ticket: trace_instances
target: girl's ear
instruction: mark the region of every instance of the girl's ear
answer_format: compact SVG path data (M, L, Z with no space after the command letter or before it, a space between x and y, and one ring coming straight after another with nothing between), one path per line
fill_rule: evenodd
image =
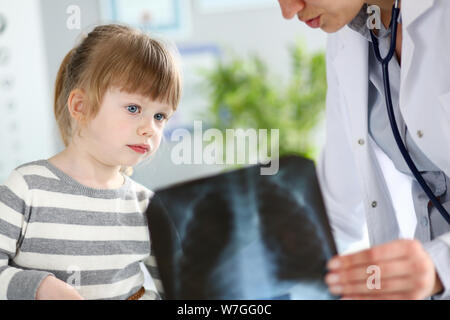
M67 106L71 117L79 123L83 123L86 120L87 116L87 109L86 105L87 101L85 93L80 89L74 89L70 94L68 100Z

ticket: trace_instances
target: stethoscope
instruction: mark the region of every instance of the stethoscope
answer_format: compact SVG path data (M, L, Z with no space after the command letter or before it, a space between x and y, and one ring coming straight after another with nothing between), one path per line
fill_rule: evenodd
M380 53L378 40L371 29L370 35L372 39L375 56L382 66L383 78L386 102L387 110L392 130L395 140L402 155L408 166L416 179L433 204L445 220L450 224L450 216L428 186L412 160L400 136L394 114L390 86L388 66L395 52L397 36L398 22L400 11L398 4L399 4L399 0L395 0L392 12L391 23L391 40L389 52L385 58L382 58Z

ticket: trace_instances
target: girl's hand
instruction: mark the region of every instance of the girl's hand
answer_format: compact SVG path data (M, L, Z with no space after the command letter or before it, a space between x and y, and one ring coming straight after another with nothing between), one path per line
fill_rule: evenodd
M397 240L350 255L336 256L328 262L327 266L330 271L326 276L325 280L329 287L330 292L345 299L424 299L443 290L442 284L437 274L432 260L419 241L413 240Z
M36 300L85 300L78 292L75 288L60 280L53 276L49 276L44 279L38 289L36 296Z

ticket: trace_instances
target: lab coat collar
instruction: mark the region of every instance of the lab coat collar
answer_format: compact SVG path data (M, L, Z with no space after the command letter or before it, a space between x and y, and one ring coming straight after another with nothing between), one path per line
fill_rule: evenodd
M370 209L366 211L367 224L376 227L369 229L369 238L371 243L381 243L399 238L399 227L397 221L392 221L392 214L394 210L390 201L383 201L382 198L389 199L389 194L382 188L373 187L373 184L377 186L385 185L384 178L375 172L381 172L371 146L373 144L368 132L368 102L369 80L369 41L360 34L347 27L336 35L338 48L329 48L335 50L330 59L336 75L339 88L340 96L329 97L338 100L343 103L340 105L343 122L342 130L350 130L346 135L350 138L351 149L358 155L355 159L356 169L362 179L366 191L363 195L363 199L366 205L378 200L385 205L378 211L376 216L371 213ZM378 234L373 230L383 230Z
M353 124L352 131L352 136L358 137L367 141L368 123L368 110L367 106L368 96L368 84L369 80L368 59L369 42L360 34L345 26L346 30L342 30L339 35L339 47L335 56L332 60L338 79L341 88L346 102L347 113L350 118L349 123Z
M419 1L406 1L402 2L402 8L401 6L402 16L402 22L406 29L418 18L434 5L435 0L421 0Z
M410 26L415 20L423 14L434 5L435 0L419 0L421 1L407 2L402 3L402 6L400 14L400 21L406 28ZM361 34L365 37L370 40L369 32L363 32L363 28L367 25L365 20L368 16L367 11L367 4L364 4L357 16L348 24L348 27L356 31Z
M369 43L364 36L346 26L344 29L338 32L339 42L339 46L335 52L335 56L331 58L339 79L347 104L350 117L355 117L361 119L358 121L351 121L351 123L358 123L358 128L352 128L354 134L362 135L368 128L368 109L367 111L369 73L368 68L368 57ZM418 1L410 2L405 1L402 5L402 21L404 48L406 42L407 50L402 51L401 86L407 86L408 80L407 78L413 57L415 48L413 40L407 29L417 19L434 5L435 0L422 0ZM400 89L400 108L402 112L406 97L403 96L404 90Z
M434 4L436 0L422 0L418 1L406 1L402 2L402 28L403 32L402 47L402 59L401 74L400 93L399 100L400 110L406 122L405 113L405 105L408 105L408 99L410 98L403 93L408 91L409 83L409 78L408 76L415 53L415 47L414 34L410 32L414 21L427 12Z

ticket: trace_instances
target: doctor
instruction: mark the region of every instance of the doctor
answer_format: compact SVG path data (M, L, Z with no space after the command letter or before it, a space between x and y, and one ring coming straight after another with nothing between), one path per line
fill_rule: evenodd
M383 57L389 51L391 35L390 26L393 0L279 0L283 16L288 19L295 16L312 28L319 28L329 33L327 48L327 139L318 167L318 175L339 253L345 253L353 243L364 243L365 235L371 248L355 253L336 256L328 262L329 272L325 279L331 292L344 298L361 299L450 299L450 226L429 199L409 169L394 139L387 112L381 65L374 54L370 31L377 5L381 22L379 30L374 30ZM424 180L446 210L450 210L450 0L410 0L400 3L400 13L394 56L389 64L390 84L394 112L401 138Z

